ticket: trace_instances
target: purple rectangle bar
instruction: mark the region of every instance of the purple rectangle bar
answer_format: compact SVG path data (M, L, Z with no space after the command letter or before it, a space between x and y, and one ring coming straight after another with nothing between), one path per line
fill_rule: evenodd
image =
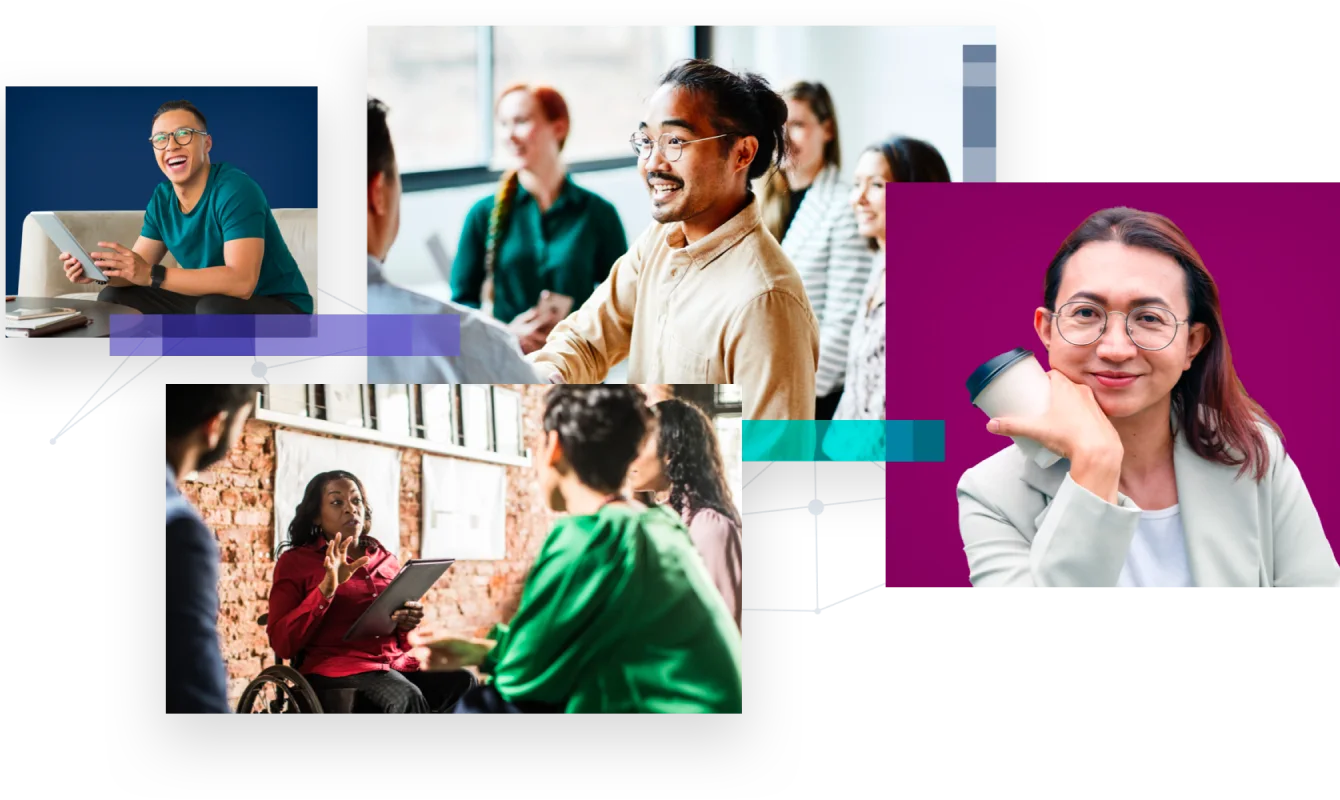
M110 355L189 356L320 356L361 354L371 356L456 356L460 354L460 317L452 314L416 315L112 315Z

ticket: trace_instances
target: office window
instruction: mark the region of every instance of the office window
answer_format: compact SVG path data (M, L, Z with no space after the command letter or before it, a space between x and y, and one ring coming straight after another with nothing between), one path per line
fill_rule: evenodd
M646 100L655 89L655 81L674 61L691 55L692 29L685 27L515 27L501 26L493 29L494 55L493 61L495 93L515 83L547 84L559 90L567 102L573 125L563 155L568 162L633 156L626 140L637 128Z
M288 385L282 384L268 384L263 391L263 401L264 407L282 413L305 417L310 415L309 397L308 386L299 384Z
M326 384L319 386L317 394L318 402L318 417L334 423L356 427L366 427L363 385L353 384Z
M461 445L472 449L493 450L491 442L491 428L490 385L463 384L459 386L461 402L462 438Z
M483 122L492 116L490 109L486 117L480 100L479 31L470 26L426 27L369 27L368 32L368 93L389 105L388 123L401 173L475 166L481 164Z
M633 157L626 140L636 128L647 97L655 88L655 79L674 62L693 55L693 26L618 26L458 27L371 27L368 36L368 93L386 102L391 108L388 121L402 174L499 167L493 109L499 91L516 83L553 86L568 102L572 125L563 158L572 167L584 162Z
M373 427L394 436L409 437L412 431L412 399L409 385L401 384L373 385L375 415L373 421Z
M426 440L449 444L457 444L455 414L455 388L450 385L433 384L420 386L420 394L422 405L422 423L420 435Z
M495 452L507 455L523 455L521 427L521 397L516 391L493 387L493 413L495 429Z
M727 385L716 385L715 390L714 406L724 410L734 410L739 411L742 406L742 393L739 385L729 384Z

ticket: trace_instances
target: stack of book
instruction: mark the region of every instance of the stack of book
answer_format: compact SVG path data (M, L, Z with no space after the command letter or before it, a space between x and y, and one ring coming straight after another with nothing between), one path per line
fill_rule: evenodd
M6 338L28 338L45 336L58 333L90 324L91 319L72 308L43 308L37 309L19 308L6 312Z

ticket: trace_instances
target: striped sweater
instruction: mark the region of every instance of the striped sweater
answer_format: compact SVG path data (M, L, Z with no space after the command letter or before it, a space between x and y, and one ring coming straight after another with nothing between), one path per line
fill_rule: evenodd
M856 320L863 291L871 275L873 256L866 239L860 237L851 204L849 187L840 179L838 168L830 164L822 170L806 193L781 244L798 271L819 325L820 343L816 390L818 396L827 395L843 384L851 332Z

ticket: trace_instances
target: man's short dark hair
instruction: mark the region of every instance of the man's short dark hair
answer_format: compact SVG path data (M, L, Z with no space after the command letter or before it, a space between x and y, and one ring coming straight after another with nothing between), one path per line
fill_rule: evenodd
M368 178L369 184L379 174L393 175L395 168L395 155L387 122L387 113L389 109L383 102L369 95L368 100Z
M255 400L262 387L258 385L210 384L167 384L165 388L166 402L166 439L171 440L179 439L204 425L210 419L223 411L231 415Z
M718 133L731 133L755 137L759 143L759 149L747 172L750 181L761 176L782 159L786 150L785 125L788 113L785 101L761 75L746 71L736 73L702 59L688 59L677 63L662 76L658 84L679 86L693 93L705 96L711 104L710 119ZM732 137L721 140L727 146L734 141Z
M547 397L543 424L545 432L557 431L564 457L583 484L597 491L615 492L623 485L628 468L636 457L654 418L643 393L636 385L561 385L553 387Z
M201 128L207 130L208 124L204 115L194 104L189 101L183 99L163 103L156 111L153 118L153 122L166 113L177 110L183 110L192 113L198 120Z

